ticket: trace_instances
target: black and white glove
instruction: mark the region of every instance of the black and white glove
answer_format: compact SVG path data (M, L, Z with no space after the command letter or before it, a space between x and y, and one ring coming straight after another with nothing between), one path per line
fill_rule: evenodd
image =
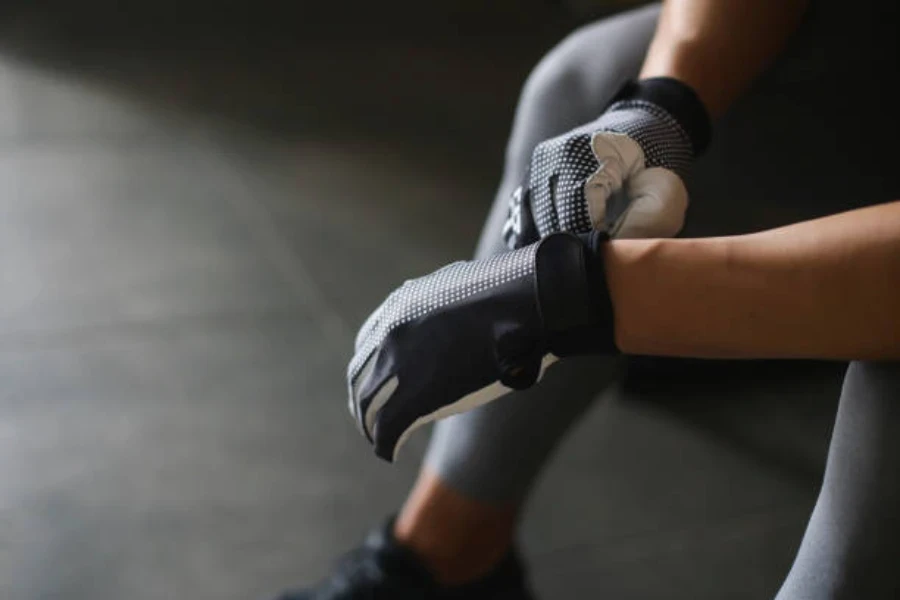
M682 228L689 197L682 178L695 157L701 154L709 142L711 127L706 109L691 88L672 78L652 78L626 84L600 118L560 136L540 143L534 150L528 174L520 187L515 190L510 200L510 211L503 232L507 245L516 249L556 231L585 232L595 229L605 231L611 238L672 237Z
M612 329L612 310L599 253L606 234L596 232L579 236L560 232L526 247L481 260L454 263L424 277L404 282L366 321L356 337L355 354L348 367L349 407L363 434L374 444L376 455L391 461L412 430L429 422L479 406L513 390L533 386L547 366L562 356L591 353L616 353Z

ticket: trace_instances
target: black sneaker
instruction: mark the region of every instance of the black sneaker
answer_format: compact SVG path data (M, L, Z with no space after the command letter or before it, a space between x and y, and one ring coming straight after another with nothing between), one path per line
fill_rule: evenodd
M331 575L315 587L284 593L278 600L494 600L534 600L526 584L524 570L516 554L512 552L491 572L477 581L457 586L445 586L438 584L411 551L397 543L392 534L394 520L390 520L386 525L372 532L360 547L352 551L339 562Z

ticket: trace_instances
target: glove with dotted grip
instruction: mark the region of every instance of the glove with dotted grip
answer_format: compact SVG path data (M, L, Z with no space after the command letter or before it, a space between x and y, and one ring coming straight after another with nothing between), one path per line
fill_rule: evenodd
M378 456L391 461L409 434L420 425L482 405L512 390L528 388L538 380L544 368L562 356L590 353L615 353L612 329L612 312L599 253L606 236L599 231L579 236L568 233L552 234L537 243L485 259L454 263L424 277L408 281L394 291L363 325L356 338L355 354L348 367L349 408L363 434L370 440Z
M541 143L535 148L525 182L511 195L509 215L502 234L509 248L521 247L556 231L585 232L595 229L604 231L611 237L673 237L683 226L688 197L683 178L691 163L709 144L711 124L703 104L691 89L679 81L668 78L654 78L626 84L599 119Z

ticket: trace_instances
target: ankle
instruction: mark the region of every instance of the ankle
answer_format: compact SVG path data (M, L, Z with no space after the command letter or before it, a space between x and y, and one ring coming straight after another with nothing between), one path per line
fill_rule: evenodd
M483 577L501 562L511 549L517 512L512 506L502 507L490 505L465 497L426 473L420 480L394 524L394 535L399 543L411 549L428 568L440 583L450 585L466 583Z
M458 538L450 540L434 535L419 528L408 530L395 528L394 534L398 542L412 550L438 582L445 585L458 585L477 580L491 572L504 558L510 550L512 543L508 537L490 539L486 536L474 536L466 540Z

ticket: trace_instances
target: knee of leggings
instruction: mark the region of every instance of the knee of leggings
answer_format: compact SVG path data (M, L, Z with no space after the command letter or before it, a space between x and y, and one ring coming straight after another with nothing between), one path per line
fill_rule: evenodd
M532 150L536 144L562 133L591 118L584 108L584 71L577 63L576 54L570 50L577 32L572 34L547 53L536 65L527 78L520 93L514 126L506 151L507 164L524 164L530 162Z
M900 362L884 361L855 361L850 364L844 383L844 393L849 397L858 398L866 402L886 401L889 406L893 406L895 398L900 392Z
M540 102L552 102L577 98L605 100L612 96L626 79L636 75L650 42L658 16L659 6L652 5L617 14L599 21L582 25L570 33L547 53L538 63L527 78L521 97L523 101Z
M615 93L627 79L637 75L656 27L660 6L656 3L618 13L601 20L583 25L573 31L553 48L540 60L527 79L521 95L520 107L524 105L570 107L571 112L592 113L602 110L603 106Z
M534 67L522 87L521 104L525 104L551 106L558 103L560 98L573 98L579 96L581 85L582 74L570 49L573 39L579 32L575 32L551 49Z
M540 141L556 136L599 116L605 105L626 79L635 75L645 53L655 16L653 11L635 11L583 26L573 31L546 54L536 65L526 80L520 95L515 126L506 158L516 160L530 160L530 150Z
M578 63L576 47L580 46L585 35L583 27L570 34L547 53L534 67L524 83L519 101L520 107L552 107L570 103L575 99L583 97L584 87L584 67Z

